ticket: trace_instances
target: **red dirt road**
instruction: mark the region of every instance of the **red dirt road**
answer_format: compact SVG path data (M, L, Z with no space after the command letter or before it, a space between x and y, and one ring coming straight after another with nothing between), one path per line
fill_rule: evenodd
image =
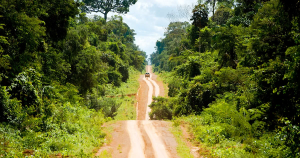
M113 158L175 158L179 157L176 150L177 144L175 139L169 130L170 126L170 122L160 121L155 121L149 120L149 116L148 114L151 110L148 106L152 101L152 96L164 96L164 91L162 82L156 82L156 75L152 73L152 69L151 66L147 66L145 71L150 72L150 78L145 78L144 75L141 75L139 80L140 86L139 90L137 94L137 120L122 121L118 122L113 125L114 131L112 134L112 140L110 145L104 147L99 150L96 156L100 155L102 151L107 150L111 154Z

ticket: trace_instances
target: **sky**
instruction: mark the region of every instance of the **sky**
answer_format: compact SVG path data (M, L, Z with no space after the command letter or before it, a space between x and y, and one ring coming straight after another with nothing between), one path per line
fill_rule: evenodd
M138 0L136 4L130 7L130 11L126 14L122 14L124 22L128 24L130 28L135 30L136 35L135 38L135 42L139 47L139 48L147 53L148 57L155 51L155 45L157 40L164 37L164 33L169 23L173 21L167 15L170 13L177 15L178 13L178 7L186 6L188 5L190 6L197 3L197 0ZM98 13L96 14L103 17L103 14ZM114 14L109 13L108 18ZM180 20L183 21L185 20Z

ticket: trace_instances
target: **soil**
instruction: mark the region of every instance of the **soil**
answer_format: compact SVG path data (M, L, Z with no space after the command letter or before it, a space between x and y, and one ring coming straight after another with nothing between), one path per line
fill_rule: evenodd
M165 91L163 81L158 81L157 78L159 76L155 75L157 74L151 73L152 77L151 75L152 80L153 80L157 83L160 88L159 96L166 97L167 97L165 93ZM149 70L148 71L152 72L152 67L151 66L147 66Z
M111 154L113 158L123 158L128 157L133 158L155 158L163 158L167 157L172 158L177 158L179 157L176 150L177 146L176 140L172 134L169 130L171 122L161 121L155 121L149 120L146 116L148 105L152 102L152 97L157 95L161 96L165 96L165 93L162 81L158 82L156 79L157 77L154 73L153 75L151 66L147 66L146 69L151 74L150 78L146 78L142 74L139 79L140 87L136 96L137 102L136 106L137 112L137 120L124 121L120 121L112 125L112 127L115 130L111 133L112 139L110 144L103 147L97 152L96 156L100 155L102 151L106 150ZM153 89L152 95L148 95L149 91Z
M111 126L115 130L111 133L112 139L110 144L103 147L99 150L95 156L99 156L100 155L102 151L106 150L113 155L113 158L127 158L130 150L131 145L129 135L127 131L127 121L120 121L114 124L108 126Z
M145 120L147 104L148 98L147 99L148 95L149 88L145 81L143 80L144 76L145 75L141 75L139 79L140 87L138 91L137 98L137 120Z
M178 154L177 153L177 144L176 140L173 135L169 130L171 126L171 122L161 121L152 121L153 125L156 129L158 133L158 134L162 139L166 147L166 149L170 154L172 158L179 158Z

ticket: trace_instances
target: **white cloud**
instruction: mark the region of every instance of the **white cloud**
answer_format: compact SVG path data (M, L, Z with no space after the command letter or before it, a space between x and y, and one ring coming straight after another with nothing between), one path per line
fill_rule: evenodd
M146 50L154 50L151 52L147 52L148 57L151 53L153 53L155 49L154 49L156 41L159 39L160 39L161 35L159 34L151 34L153 35L137 36L136 39L135 43L141 48L141 49L145 51Z
M179 5L183 5L188 4L195 3L198 1L196 0L154 0L154 4L155 3L160 6L165 7L177 7Z
M160 32L158 33L164 32L166 27L158 26L154 26L154 30L155 28L156 32Z
M126 21L130 21L139 22L139 21L135 16L131 15L127 15L125 16L124 17L125 22Z
M155 47L156 41L163 37L166 28L170 22L166 15L169 13L176 13L178 10L177 6L183 5L187 5L196 4L198 0L138 0L136 4L130 7L130 12L122 16L124 17L124 22L128 24L130 28L135 30L136 34L136 39L135 44L139 45L140 49L146 52L148 56L155 51ZM114 14L109 12L109 17ZM100 13L99 15L103 16Z
M135 4L136 5L132 7L134 7L138 9L138 10L149 11L149 8L153 6L154 4L148 1L139 1Z

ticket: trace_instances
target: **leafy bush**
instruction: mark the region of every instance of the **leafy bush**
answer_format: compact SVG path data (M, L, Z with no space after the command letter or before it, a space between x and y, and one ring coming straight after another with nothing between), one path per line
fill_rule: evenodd
M152 100L154 101L148 106L151 108L151 111L149 115L151 120L158 120L167 119L171 120L172 118L172 106L171 108L169 104L168 106L168 99L161 97L156 97Z
M47 87L42 87L41 80L41 75L33 69L29 69L21 73L15 78L13 83L8 88L4 87L1 87L0 98L1 105L3 110L0 118L5 118L10 123L20 127L22 126L22 124L27 117L33 117L41 114L45 109L45 104L43 104L42 96L44 91L42 90Z
M4 139L0 139L1 144L0 147L0 153L3 153L9 157L18 155L23 156L22 154L25 149L33 149L35 155L48 155L51 153L60 153L64 155L69 155L80 156L81 154L90 155L93 149L102 145L105 141L104 139L105 135L100 129L101 125L106 121L102 113L91 110L78 106L74 106L68 103L67 103L59 107L54 108L53 116L45 120L46 128L46 132L35 132L33 127L34 126L39 127L39 125L33 124L30 128L23 131L17 130L12 126L8 126L4 124L0 124L0 136ZM6 146L1 145L6 143ZM83 154L81 150L84 150ZM85 122L89 122L88 124Z
M119 107L120 107L121 103L117 103L116 99L112 98L108 98L104 97L105 98L98 98L100 99L95 98L90 100L90 102L88 106L89 108L94 109L97 111L102 111L105 116L105 117L109 117L113 118L117 115L116 112L117 112Z
M121 85L122 79L122 74L120 72L116 71L111 71L108 73L109 83L110 83L114 85L115 86L119 87Z
M168 82L168 86L169 90L168 92L168 96L173 97L174 97L179 94L180 94L181 90L182 92L183 87L186 87L187 86L187 82L183 79L181 78L183 77L173 77L172 75L170 76L166 76L166 78L170 78L170 80ZM164 73L166 72L162 72L162 74ZM173 72L172 74L174 75Z
M296 149L292 149L293 145L297 148L296 142L298 141L299 129L295 126L289 125L282 129L282 131L276 132L268 132L260 133L258 137L256 133L258 129L259 121L252 124L248 123L251 118L252 113L244 110L237 111L236 106L236 101L231 100L235 98L230 94L226 94L224 98L227 98L227 101L223 99L218 99L201 113L200 115L193 115L182 118L178 118L186 121L190 125L190 129L196 139L197 142L200 142L210 150L211 156L222 157L297 157L300 152L292 152ZM292 144L285 144L289 142ZM288 139L292 141L287 141Z

